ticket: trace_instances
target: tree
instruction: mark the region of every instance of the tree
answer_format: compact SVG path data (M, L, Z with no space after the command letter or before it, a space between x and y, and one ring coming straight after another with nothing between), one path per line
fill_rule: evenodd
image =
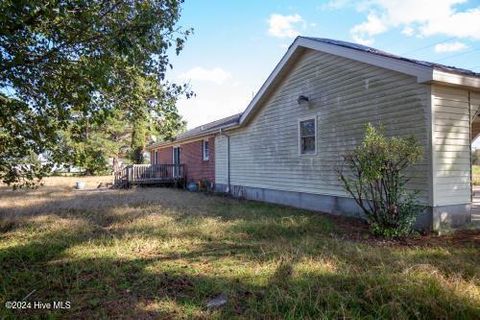
M172 50L177 54L182 50L185 40L192 30L184 30L176 25L180 15L181 0L112 1L104 0L69 0L45 1L24 0L20 1L4 1L0 3L0 22L2 26L0 34L0 178L7 183L20 186L31 185L32 177L41 178L49 169L44 166L19 166L29 154L48 154L53 162L67 162L69 154L61 145L62 133L78 119L88 119L90 123L102 123L113 110L121 110L131 119L138 119L137 107L142 106L142 112L155 113L164 117L173 109L165 107L182 94L190 95L185 86L165 81L165 73L171 66L168 55ZM135 91L143 85L147 90L140 95Z
M101 122L90 122L88 117L82 117L82 115L77 115L76 119L62 132L62 143L69 160L68 164L74 166L83 168L86 175L91 175L109 173L112 169L109 165L109 158L116 159L127 152L130 144L129 137L129 129L124 118L118 109L109 113L105 120Z
M475 165L480 165L480 149L475 149L477 150L473 150L472 153L471 157L472 159L472 164Z
M420 160L424 151L416 139L412 136L408 137L386 137L382 128L378 129L368 123L362 144L344 156L344 167L337 171L344 188L354 199L365 214L368 222L374 234L391 237L408 235L411 231L416 217L422 208L416 203L415 192L407 191L406 186L409 180L405 170Z
M151 114L140 121L133 119L129 119L127 114L121 109L116 109L109 113L102 123L92 122L81 114L77 115L75 119L62 134L62 144L66 150L70 165L83 168L87 175L107 173L113 169L109 164L109 159L113 160L114 166L119 163L119 159L129 157L133 163L143 163L143 151L146 144L153 141L152 137L155 136L163 140L168 140L185 128L185 123L174 107L170 112L162 113L166 116L161 117ZM139 131L138 126L142 126ZM169 121L172 116L173 120Z

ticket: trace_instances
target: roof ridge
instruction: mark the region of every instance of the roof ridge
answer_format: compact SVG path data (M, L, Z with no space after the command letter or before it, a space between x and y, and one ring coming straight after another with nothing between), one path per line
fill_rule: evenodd
M394 59L408 62L420 65L425 66L431 67L446 71L451 72L480 77L480 73L464 68L460 68L443 64L410 58L405 57L368 46L351 42L326 38L322 38L305 36L299 36L296 38L299 38L340 46L351 49L365 52Z

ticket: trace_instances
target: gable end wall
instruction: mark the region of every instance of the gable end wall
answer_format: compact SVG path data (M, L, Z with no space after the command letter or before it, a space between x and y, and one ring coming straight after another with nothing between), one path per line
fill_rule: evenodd
M272 190L349 198L339 182L335 169L341 165L342 156L361 142L366 123L383 124L387 130L387 134L404 136L413 134L425 148L425 154L423 160L408 172L411 177L410 189L419 191L419 199L424 205L429 205L431 196L429 190L431 146L430 86L418 83L415 77L313 50L306 50L298 59L264 102L247 126L230 132L230 180L232 186L242 186L264 190ZM299 155L298 120L313 116L317 121L317 155ZM227 178L226 138L217 136L217 183L226 183ZM307 95L311 102L309 108L298 106L297 99L299 95Z

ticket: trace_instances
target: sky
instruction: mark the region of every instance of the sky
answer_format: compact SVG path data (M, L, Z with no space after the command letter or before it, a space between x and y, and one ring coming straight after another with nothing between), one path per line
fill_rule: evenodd
M190 99L181 99L178 103L179 111L186 121L189 129L223 117L242 112L298 35L328 38L359 43L402 56L464 68L480 72L480 0L361 0L357 1L345 0L317 1L255 0L185 0L178 26L194 28L194 34L188 38L184 49L179 56L172 56L171 61L174 67L167 76L170 81L188 83L197 96Z

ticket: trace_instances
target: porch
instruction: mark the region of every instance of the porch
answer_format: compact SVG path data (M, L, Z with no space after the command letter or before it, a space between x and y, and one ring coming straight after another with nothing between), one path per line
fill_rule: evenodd
M119 188L128 188L134 185L151 185L155 184L172 185L184 185L186 179L185 164L133 164L122 168L114 173L114 187Z

